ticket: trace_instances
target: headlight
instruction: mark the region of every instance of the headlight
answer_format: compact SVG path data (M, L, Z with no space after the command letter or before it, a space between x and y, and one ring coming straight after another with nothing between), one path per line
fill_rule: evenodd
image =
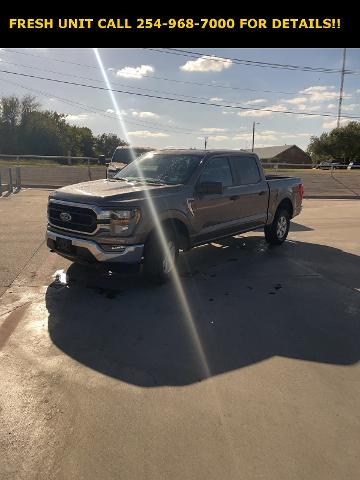
M115 210L107 211L102 214L103 218L109 218L110 222L110 234L114 236L121 235L125 236L127 235L131 235L140 219L140 209L135 208L133 209Z

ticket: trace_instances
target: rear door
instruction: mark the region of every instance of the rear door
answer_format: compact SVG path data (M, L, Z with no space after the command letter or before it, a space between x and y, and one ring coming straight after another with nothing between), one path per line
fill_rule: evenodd
M191 203L193 214L193 226L198 240L210 239L221 235L223 231L233 228L238 221L238 216L234 204L234 196L238 194L230 161L227 156L216 156L208 159L196 183L207 182L222 182L223 186L223 194L197 194L195 189L194 198Z
M257 158L253 155L236 155L230 157L233 171L235 176L235 182L239 189L239 198L236 203L236 207L241 223L242 228L255 228L266 224L268 206L269 190L267 182L261 173L257 162Z

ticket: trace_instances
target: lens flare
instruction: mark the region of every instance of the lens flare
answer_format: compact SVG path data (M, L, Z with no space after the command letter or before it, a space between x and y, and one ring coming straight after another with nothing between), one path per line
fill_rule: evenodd
M168 263L171 265L171 277L186 324L197 355L203 379L212 380L211 372L199 334L179 274L169 248L165 232L161 222L151 195L147 189L144 189L146 200L148 204L153 223ZM130 147L132 161L136 159L135 153L131 147L131 141L122 114L115 96L109 79L98 49L94 48L93 50L111 99L123 135ZM239 470L239 462L234 450L233 443L224 413L222 407L221 402L213 382L210 382L210 387L224 432L226 441L231 455L233 467L237 473ZM137 172L142 181L145 180L140 163L135 162Z
M210 378L211 374L200 339L181 280L172 256L169 249L164 229L161 223L154 203L149 191L145 188L145 194L151 216L163 250L167 260L171 267L171 275L182 310L185 318L200 361L202 372L204 378ZM111 100L122 131L125 138L130 147L132 160L135 160L136 156L134 152L131 148L131 141L127 131L123 117L116 98L112 89L111 84L101 58L99 51L95 47L94 52L105 83L108 89ZM135 162L138 174L142 181L145 180L139 163Z

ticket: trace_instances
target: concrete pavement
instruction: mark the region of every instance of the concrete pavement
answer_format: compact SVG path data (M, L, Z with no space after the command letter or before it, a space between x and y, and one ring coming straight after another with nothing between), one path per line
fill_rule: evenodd
M259 232L197 248L182 258L179 268L192 315L188 320L173 286L149 287L140 277L101 273L75 266L48 251L40 238L45 219L43 210L32 209L35 222L32 247L23 258L21 271L8 274L0 306L0 365L1 375L0 406L1 479L201 479L357 479L360 466L359 362L360 352L360 245L359 201L353 200L307 200L302 215L295 218L288 242L279 248L268 248ZM24 191L13 201L23 202L23 209L36 204ZM6 256L12 256L10 236L6 243ZM45 196L36 200L39 206L46 203ZM204 370L201 360L204 354L207 364Z

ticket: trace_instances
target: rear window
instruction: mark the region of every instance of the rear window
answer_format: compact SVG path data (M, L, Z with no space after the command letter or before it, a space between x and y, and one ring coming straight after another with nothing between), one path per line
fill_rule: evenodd
M253 184L258 183L261 179L260 173L257 164L255 157L249 156L250 157L242 156L237 157L232 157L233 164L237 175L237 183L244 185Z

